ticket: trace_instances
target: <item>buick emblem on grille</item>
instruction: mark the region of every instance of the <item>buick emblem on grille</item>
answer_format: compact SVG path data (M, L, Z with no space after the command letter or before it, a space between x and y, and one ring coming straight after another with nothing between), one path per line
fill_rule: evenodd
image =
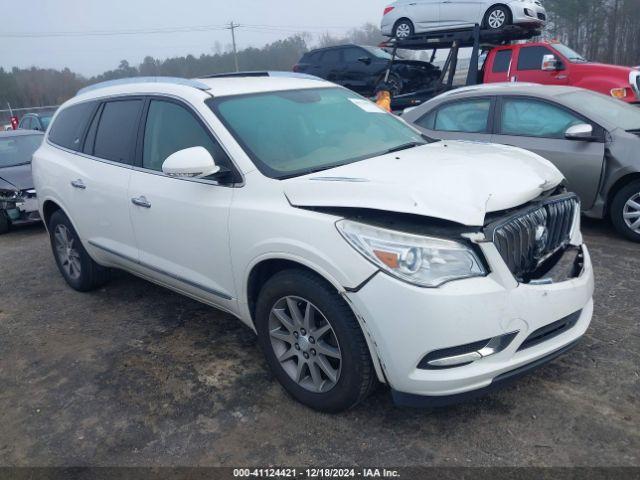
M535 257L538 261L544 254L546 250L549 239L549 232L547 226L539 225L535 231Z

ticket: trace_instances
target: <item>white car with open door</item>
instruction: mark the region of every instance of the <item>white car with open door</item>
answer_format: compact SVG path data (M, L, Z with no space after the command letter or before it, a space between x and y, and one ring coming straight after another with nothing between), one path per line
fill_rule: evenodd
M535 28L543 26L546 22L546 11L539 0L508 0L503 2L482 0L399 0L384 8L381 30L384 35L399 38L406 38L416 34L431 31L469 27L479 24L485 29L499 30L511 25L529 26Z
M91 87L60 107L33 162L33 173L55 260L68 285L83 292L106 283L111 268L123 269L232 314L254 330L274 375L292 396L315 409L336 412L353 406L364 399L378 381L388 383L398 404L439 405L479 395L549 361L573 347L588 328L593 313L593 269L580 232L579 204L575 195L565 192L561 172L536 154L505 146L430 141L408 124L348 90L320 79L253 74L190 81L175 79L134 79Z

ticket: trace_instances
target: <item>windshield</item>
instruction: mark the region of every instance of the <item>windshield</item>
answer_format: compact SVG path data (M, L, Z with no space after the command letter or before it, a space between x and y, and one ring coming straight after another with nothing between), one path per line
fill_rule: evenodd
M383 111L370 101L342 88L321 88L265 93L226 97L210 100L209 104L249 155L262 173L273 178L288 178L326 169L381 155L393 150L408 148L426 143L424 139L418 132L396 117Z
M584 63L589 61L584 57L570 48L562 44L553 44L552 46L562 55L566 58L573 63Z
M579 112L584 113L587 117L596 118L600 118L616 126L625 130L640 130L640 108L625 103L619 100L615 99L596 93L584 90L564 94L560 97L565 100L567 105Z
M0 137L0 168L15 166L23 164L30 163L32 155L38 148L42 142L43 135L21 135L17 136Z

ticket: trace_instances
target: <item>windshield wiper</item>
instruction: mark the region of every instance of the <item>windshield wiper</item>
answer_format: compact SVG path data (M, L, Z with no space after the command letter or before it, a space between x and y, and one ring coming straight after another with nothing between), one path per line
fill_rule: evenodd
M405 150L416 147L426 145L426 144L427 143L414 141L415 142L409 142L398 146L387 150L382 154L387 154L394 153L400 151Z

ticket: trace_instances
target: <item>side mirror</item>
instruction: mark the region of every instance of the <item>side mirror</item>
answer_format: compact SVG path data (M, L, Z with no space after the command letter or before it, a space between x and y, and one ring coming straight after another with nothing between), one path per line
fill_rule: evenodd
M590 141L594 140L593 131L593 126L589 124L578 124L570 127L566 130L565 134L565 138L569 140L575 140Z
M211 154L204 147L198 146L177 151L168 157L163 163L162 170L167 176L174 177L201 178L209 176L219 172L221 169L216 164Z
M556 71L562 69L562 62L556 58L554 54L543 55L543 58L541 68L544 71Z
M372 61L370 57L361 57L357 59L359 60L357 61L364 63L365 65L369 65L373 62Z

